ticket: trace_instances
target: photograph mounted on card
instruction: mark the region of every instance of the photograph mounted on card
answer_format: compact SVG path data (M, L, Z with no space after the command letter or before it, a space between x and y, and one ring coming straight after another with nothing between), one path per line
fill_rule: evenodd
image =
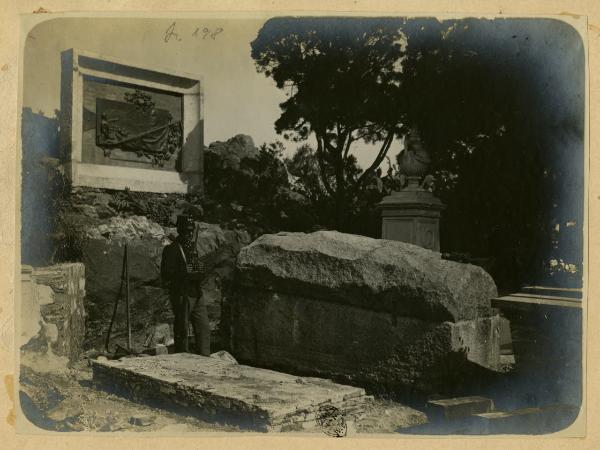
M585 17L464 17L397 15L188 15L148 17L52 16L31 28L24 44L21 117L21 236L19 360L20 430L166 433L209 432L306 433L323 439L383 435L392 439L420 435L580 435L585 421L585 330L588 258L587 247L587 41Z

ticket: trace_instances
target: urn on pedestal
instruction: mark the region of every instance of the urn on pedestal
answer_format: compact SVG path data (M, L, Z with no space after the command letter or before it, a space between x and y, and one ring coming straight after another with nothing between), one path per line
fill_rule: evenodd
M439 219L444 206L440 200L429 190L421 180L425 177L431 161L428 153L422 143L417 129L412 127L406 139L405 148L398 157L400 175L406 178L406 184L401 189L384 198L378 205L382 218L382 239L395 240L414 244L431 250L440 251L439 228Z

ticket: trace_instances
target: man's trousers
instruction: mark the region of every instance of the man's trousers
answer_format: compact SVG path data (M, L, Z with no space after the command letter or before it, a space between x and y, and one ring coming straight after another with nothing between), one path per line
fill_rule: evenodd
M207 307L202 297L202 292L200 288L197 284L187 283L186 287L175 286L171 289L170 298L172 309L175 317L174 322L174 332L175 350L177 353L184 352L190 352L191 346L188 336L189 325L191 321L195 339L194 353L206 356L210 356L210 330Z

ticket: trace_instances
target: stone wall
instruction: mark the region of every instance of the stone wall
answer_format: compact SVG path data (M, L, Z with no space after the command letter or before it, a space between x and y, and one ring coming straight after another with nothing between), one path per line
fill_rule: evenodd
M22 275L21 314L20 341L21 348L28 350L41 351L59 356L65 357L71 362L77 360L83 351L83 344L85 333L85 319L86 315L84 306L85 286L85 269L82 263L66 263L57 265L35 269L29 266L23 266Z

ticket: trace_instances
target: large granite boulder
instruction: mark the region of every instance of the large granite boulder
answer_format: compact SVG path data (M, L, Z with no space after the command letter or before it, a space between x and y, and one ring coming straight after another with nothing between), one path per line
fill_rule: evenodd
M330 231L310 233L283 233L262 236L240 252L237 263L236 294L233 299L230 342L234 356L241 362L298 372L316 374L387 391L403 392L407 389L422 392L439 392L468 374L506 370L500 354L500 328L507 326L506 320L494 314L490 306L490 299L498 294L492 278L480 267L440 259L440 254L410 244L369 238Z
M492 277L479 267L441 259L440 254L417 246L395 241L378 240L330 231L320 231L309 235L302 233L282 233L275 235L263 235L240 252L238 263L241 284L258 286L285 293L310 292L311 298L320 298L377 311L386 311L399 315L438 321L457 321L485 316L491 313L490 299L498 295Z
M209 154L214 153L219 155L221 159L224 168L228 167L239 170L241 161L245 158L254 158L258 156L258 151L254 144L253 140L249 135L239 134L226 141L216 141L210 144L205 153Z

